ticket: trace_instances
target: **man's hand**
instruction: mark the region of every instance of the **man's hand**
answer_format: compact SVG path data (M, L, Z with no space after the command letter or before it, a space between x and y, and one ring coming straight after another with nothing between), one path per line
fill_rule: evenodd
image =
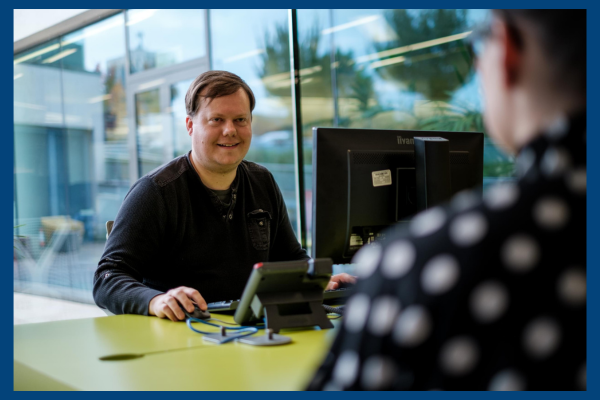
M339 288L344 284L356 284L357 277L351 275L346 273L339 273L341 274L333 275L331 278L326 288L326 290L334 290Z
M185 320L185 314L181 308L180 304L189 312L193 312L194 308L192 301L196 303L200 309L205 310L207 309L207 304L198 291L192 288L182 286L170 290L163 294L155 296L149 303L149 314L154 315L160 318L168 318L173 321Z

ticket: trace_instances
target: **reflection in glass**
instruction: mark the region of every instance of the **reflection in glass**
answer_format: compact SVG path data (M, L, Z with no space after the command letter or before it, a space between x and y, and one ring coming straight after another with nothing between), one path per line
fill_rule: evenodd
M138 152L138 160L139 176L142 176L164 163L163 153L163 148L164 144L163 135L162 117L160 112L159 93L159 89L149 90L135 95L137 136Z
M229 71L237 74L249 84L256 96L256 107L253 113L253 140L246 159L256 162L269 168L282 192L293 228L296 230L296 199L292 111L290 62L287 10L211 10L210 15L212 59L212 69Z
M180 82L171 86L171 100L170 107L172 119L173 145L173 157L176 157L185 154L191 150L191 140L187 131L185 123L186 118L185 95L189 87L193 81L193 79Z
M14 61L15 173L14 214L16 230L14 268L15 290L88 302L92 302L91 277L103 250L106 232L104 225L107 220L113 220L129 187L127 139L127 114L125 104L125 59L124 14L119 14L15 56Z
M147 9L143 10L127 10L127 28L130 51L130 69L132 73L163 67L206 56L205 11L196 9L192 10L163 10Z
M436 130L461 131L484 131L481 97L472 54L465 41L474 26L487 18L487 10L382 10L298 10L302 78L302 115L304 136L307 141L312 142L311 126L342 126L356 128ZM484 157L484 183L488 184L501 177L512 177L514 170L513 160L498 150L486 135ZM308 205L312 181L310 145L304 145L306 171L305 178ZM307 207L307 228L310 233L311 209Z

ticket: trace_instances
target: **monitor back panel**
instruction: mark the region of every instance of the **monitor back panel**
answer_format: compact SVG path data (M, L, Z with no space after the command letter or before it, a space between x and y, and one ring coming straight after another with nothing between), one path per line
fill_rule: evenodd
M348 252L349 224L353 220L361 220L360 210L370 207L381 207L381 220L407 220L407 214L396 215L397 210L394 205L386 204L377 205L369 201L369 196L356 195L361 192L360 188L349 188L351 179L350 172L363 175L371 181L368 163L374 163L373 167L384 168L390 164L387 159L396 159L398 165L407 168L405 176L410 180L413 166L408 160L414 160L414 137L442 137L450 141L450 160L452 172L452 192L456 193L463 189L480 187L483 180L483 134L479 132L407 131L393 130L331 128L313 128L313 187L312 218L312 257L331 257L335 264L350 263L354 252ZM394 180L393 185L381 189L374 187L370 191L398 191L398 182ZM349 207L351 197L358 199L358 203ZM393 170L392 180L403 175ZM359 162L352 162L352 158L357 158Z

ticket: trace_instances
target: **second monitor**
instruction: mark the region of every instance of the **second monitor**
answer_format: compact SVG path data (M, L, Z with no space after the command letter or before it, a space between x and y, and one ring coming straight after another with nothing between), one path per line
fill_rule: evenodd
M447 198L465 189L481 187L483 180L483 133L477 132L410 131L337 128L313 128L314 141L313 162L312 257L331 257L335 264L349 263L356 252L362 245L381 238L387 227L409 220L413 214L429 206L439 203L439 199Z

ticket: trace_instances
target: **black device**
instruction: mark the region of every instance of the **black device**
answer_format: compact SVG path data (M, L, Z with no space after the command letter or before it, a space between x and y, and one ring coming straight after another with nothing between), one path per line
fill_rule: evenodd
M356 252L364 244L384 238L386 228L394 224L408 222L413 215L425 206L438 203L440 198L446 199L464 189L481 187L483 180L483 134L479 132L457 132L330 128L313 128L313 170L312 257L330 257L336 265L349 263ZM433 171L419 175L419 186L417 182L417 169L429 166L441 166ZM429 196L423 203L419 203L417 189ZM415 150L416 139L424 143L422 151ZM447 158L449 165L449 175L443 171ZM447 154L443 148L446 144L440 143L447 143ZM422 138L439 138L434 140Z
M265 321L266 329L272 329L276 334L280 329L297 327L318 326L324 329L333 327L322 306L324 290L329 282L332 272L332 262L329 258L285 262L268 262L255 264L254 268L246 285L234 316L235 322L241 325L253 325Z
M417 212L424 210L442 203L450 199L452 195L450 156L449 140L439 137L414 137L414 143L415 165L415 181Z
M235 300L229 300L207 303L207 311L226 313L231 312L236 310L238 305L239 305L240 299Z
M323 291L323 304L344 304L346 300L354 291L354 287L343 287L337 289ZM230 300L207 303L207 311L229 314L233 313L237 309L241 299Z
M194 310L192 313L188 313L185 309L184 307L180 306L183 311L188 318L203 319L207 319L211 317L209 311L207 310L205 311L201 310L194 302Z
M323 294L323 304L327 305L344 304L349 296L354 293L355 290L353 286L351 287L344 287L336 289L330 290L326 290Z

